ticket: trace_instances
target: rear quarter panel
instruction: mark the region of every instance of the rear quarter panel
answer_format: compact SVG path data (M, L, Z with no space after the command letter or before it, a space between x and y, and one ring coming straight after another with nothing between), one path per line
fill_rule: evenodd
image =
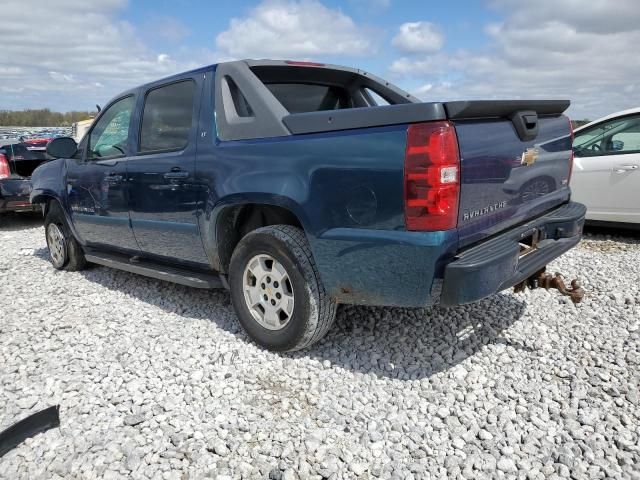
M403 163L406 134L406 125L385 128L272 138L271 139L222 142L199 148L197 169L202 188L199 204L203 207L203 232L211 232L217 213L226 206L254 202L281 206L292 211L302 223L308 235L315 237L332 228L356 228L390 230L403 228Z
M457 240L457 232L406 232L404 224L404 161L407 125L396 126L255 140L220 142L199 148L197 168L202 190L200 227L207 252L215 256L210 259L214 268L220 268L220 260L217 256L216 222L224 208L245 203L271 204L283 207L295 214L304 228L327 293L340 302L357 304L418 306L428 304L433 279L441 274L443 254L453 255Z

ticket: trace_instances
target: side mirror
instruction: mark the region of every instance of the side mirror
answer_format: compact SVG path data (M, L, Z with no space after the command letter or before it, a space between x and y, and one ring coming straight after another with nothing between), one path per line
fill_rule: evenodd
M76 153L77 149L77 143L73 138L69 137L60 137L54 139L47 144L46 151L48 155L54 158L70 158Z

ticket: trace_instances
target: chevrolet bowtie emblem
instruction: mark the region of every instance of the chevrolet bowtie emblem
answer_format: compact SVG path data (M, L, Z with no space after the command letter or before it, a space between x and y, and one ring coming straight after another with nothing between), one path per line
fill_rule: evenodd
M538 150L539 149L531 147L533 148L529 148L524 152L523 152L521 160L521 165L528 166L529 166L533 165L536 161L538 157Z

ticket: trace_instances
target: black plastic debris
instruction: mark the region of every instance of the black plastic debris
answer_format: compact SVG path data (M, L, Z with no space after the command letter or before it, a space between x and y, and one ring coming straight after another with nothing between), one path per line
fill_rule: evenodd
M0 433L0 457L14 448L28 438L45 431L60 426L59 410L60 406L56 405L37 412L19 421Z

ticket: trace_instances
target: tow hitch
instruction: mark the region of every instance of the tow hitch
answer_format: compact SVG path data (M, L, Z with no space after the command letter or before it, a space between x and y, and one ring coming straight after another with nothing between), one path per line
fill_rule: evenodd
M552 289L557 289L562 295L569 296L575 305L581 302L585 294L584 290L577 279L571 280L571 287L567 287L564 282L563 276L559 273L552 275L546 272L544 268L535 274L515 286L513 290L517 293L523 292L527 287L532 290L538 288Z

